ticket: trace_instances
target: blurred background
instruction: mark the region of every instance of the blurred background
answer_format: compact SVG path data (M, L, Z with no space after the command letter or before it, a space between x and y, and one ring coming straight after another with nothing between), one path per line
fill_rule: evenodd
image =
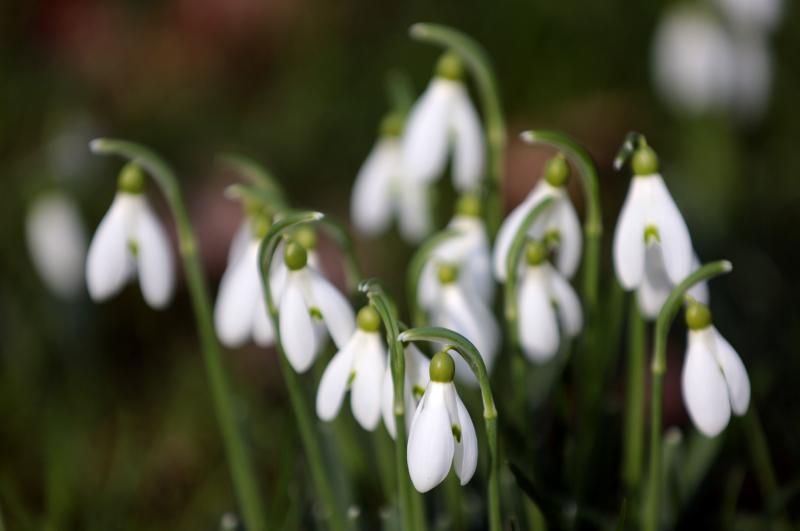
M686 2L480 2L248 0L97 1L93 0L12 1L0 4L0 355L0 511L8 529L217 529L223 514L236 508L211 406L187 293L181 282L173 305L158 313L147 308L135 284L111 301L96 306L69 272L82 269L81 253L53 260L41 246L57 246L73 233L47 229L75 225L86 243L113 198L120 161L90 156L87 141L98 136L122 137L151 146L173 164L181 177L213 294L224 268L228 244L241 218L240 208L221 193L238 178L214 164L215 155L225 150L250 155L278 175L294 205L319 209L347 224L352 181L376 138L379 121L389 108L385 79L391 69L406 73L418 94L426 87L440 50L409 40L406 29L415 21L441 22L462 29L484 44L496 67L509 129L505 198L507 210L519 203L535 182L551 150L522 145L516 134L530 128L562 129L585 145L599 164L607 246L629 181L629 171L613 172L612 160L627 130L641 131L660 155L665 178L688 223L700 260L731 258L735 273L712 283L711 292L716 324L744 359L782 486L800 489L799 311L800 113L800 18L792 2L697 0ZM250 347L226 352L271 515L286 530L306 526L309 494L297 437L273 352ZM683 517L713 526L732 469L742 480L741 504L757 509L762 502L735 422L709 475ZM364 274L383 277L396 297L403 295L404 268L412 251L394 232L380 239L357 239ZM367 436L351 442L344 467L362 473L352 496L367 522L374 521L386 502L370 469L374 450ZM684 331L678 323L671 342L665 423L691 430L679 396ZM605 406L619 423L624 364L622 357ZM341 263L332 243L321 242L326 271L341 284ZM57 204L45 223L32 214L43 197ZM151 192L156 208L174 231L162 198ZM334 432L353 422L347 418L323 429ZM605 457L612 472L619 467L614 452ZM618 449L619 424L607 434ZM442 224L450 215L450 205L440 206ZM573 196L581 210L580 188L573 182ZM606 288L613 280L606 259Z

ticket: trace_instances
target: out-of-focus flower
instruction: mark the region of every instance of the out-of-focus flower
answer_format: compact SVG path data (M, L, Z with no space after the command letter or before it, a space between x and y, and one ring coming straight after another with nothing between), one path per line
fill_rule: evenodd
M566 190L566 185L569 169L563 155L559 155L548 161L544 176L523 202L512 211L504 221L498 233L494 249L493 259L494 275L501 282L506 280L506 264L509 251L514 237L525 218L540 201L548 197L553 197L553 203L539 215L530 228L528 235L537 240L544 240L556 250L556 266L565 277L571 278L579 266L582 249L582 234L579 220Z
M528 265L521 279L518 294L519 322L519 336L522 349L528 358L536 362L545 362L551 359L558 351L561 333L568 337L576 337L583 326L583 317L580 300L567 280L547 262L547 248L541 241L533 241L528 244L526 255Z
M413 416L411 412L415 411L429 381L429 370L430 360L414 345L409 343L405 346L404 353L405 360L404 393L406 428L409 430ZM387 364L383 380L381 395L381 410L384 423L389 434L394 439L396 435L394 412L394 388L391 370L391 366Z
M83 274L86 251L86 235L79 211L73 200L59 192L50 192L37 198L29 207L26 218L26 238L29 253L36 271L50 290L60 297L73 298L83 286Z
M357 328L342 349L336 353L323 373L317 393L316 404L317 413L320 418L327 421L334 419L338 414L347 390L351 391L351 406L354 417L365 430L372 431L377 427L381 414L381 385L386 363L387 353L380 336L380 317L372 307L366 306L359 311L357 318Z
M642 145L635 152L632 163L634 174L616 226L613 245L613 258L616 274L622 287L627 290L639 288L645 281L645 276L656 277L658 268L662 266L671 284L677 284L691 272L693 251L689 231L658 170L658 161L655 153L648 145ZM658 245L660 253L648 253L646 249Z
M358 173L352 193L351 208L351 216L356 227L364 234L374 235L386 232L394 216L398 218L398 226L401 236L409 242L418 242L430 233L432 225L427 185L418 181L407 178L402 166L400 134L403 128L403 118L396 114L389 114L383 121L381 127L381 135Z
M485 160L485 143L480 120L470 100L464 81L464 70L462 62L455 54L447 53L439 60L435 76L424 93L413 107L408 118L403 138L402 153L403 167L410 179L423 183L429 183L441 177L447 164L448 154L452 148L453 156L452 169L455 189L462 192L476 189L483 175Z
M783 0L715 0L715 4L720 8L726 18L737 31L745 31L768 32L774 30L781 18L783 11Z
M410 477L415 488L420 492L427 492L442 482L452 466L462 485L466 484L474 474L477 464L478 447L476 434L472 421L466 408L458 396L453 380L455 366L452 358L445 350L436 354L430 362L430 380L414 415L409 433L407 452L407 458Z
M682 387L684 400L691 419L697 428L706 436L713 437L719 434L728 424L731 414L742 415L746 413L750 398L750 383L745 367L737 353L712 324L711 313L705 305L693 301L686 309L686 318L688 329L687 349L682 376Z
M141 290L146 302L152 307L157 309L165 307L171 298L174 288L174 266L168 238L163 227L151 209L144 194L145 179L142 171L135 163L130 163L121 170L116 198L100 223L89 248L86 266L87 286L91 297L96 301L102 301L118 293L124 285L138 275Z
M301 373L306 371L316 358L325 337L329 334L338 348L343 348L351 336L355 327L355 318L351 307L346 298L315 269L308 266L308 254L305 247L295 241L289 241L285 246L283 256L288 269L279 300L279 326L281 341L287 358L294 369Z

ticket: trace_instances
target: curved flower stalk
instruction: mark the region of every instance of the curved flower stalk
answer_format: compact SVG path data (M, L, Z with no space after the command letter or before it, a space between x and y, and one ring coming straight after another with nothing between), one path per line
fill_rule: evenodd
M89 247L86 263L86 277L88 290L93 300L100 302L117 294L128 282L137 277L146 302L154 309L162 309L169 303L174 290L174 265L168 237L162 225L150 207L144 194L145 182L144 174L138 164L130 162L121 170L118 182L118 191L110 208L100 223Z
M401 138L405 118L397 113L393 113L386 116L382 122L380 136L357 175L352 194L351 205L351 217L358 230L367 235L373 236L385 232L389 227L393 218L397 217L399 232L405 240L412 243L418 242L431 232L432 222L429 201L429 186L409 177L403 168L401 150Z
M681 306L689 289L697 283L731 271L732 267L730 262L723 260L704 265L684 279L671 293L661 310L656 323L654 335L654 351L651 369L652 378L651 389L651 412L650 416L651 426L647 502L644 515L644 530L649 531L657 531L660 519L661 489L663 482L661 478L662 409L663 391L663 377L666 371L666 349L668 332L674 318Z
M456 464L462 484L469 480L475 468L470 469L473 457L469 454L471 442L467 440L467 435L471 438L475 433L465 433L466 420L471 420L467 412L458 407L457 397L452 386L452 376L455 369L447 360L449 351L455 351L466 361L479 383L483 402L483 413L490 457L489 462L488 497L489 530L500 531L502 527L499 490L499 452L497 430L497 413L485 364L482 357L473 344L460 334L443 328L414 328L399 334L399 340L404 342L429 341L447 345L436 360L431 363L431 381L417 409L408 448L409 467L419 468L419 487L432 488L442 476L441 470L446 464L445 475L450 465L449 455ZM460 432L453 429L453 419L459 420ZM450 429L448 435L444 435L443 425ZM463 441L460 448L457 444L459 435Z
M35 269L44 283L54 294L65 299L70 299L76 296L82 287L87 243L85 229L77 205L69 196L59 191L52 191L37 197L28 208L25 221L26 241L29 253Z
M665 270L661 247L657 245L652 245L646 248L646 263L651 265L646 269L642 281L636 292L637 305L642 316L649 321L654 321L674 286ZM692 298L704 304L708 304L709 300L707 282L699 282L689 290L689 294ZM699 267L700 263L697 255L693 252L690 272L696 271Z
M506 264L512 240L524 218L544 197L553 197L553 202L550 208L541 214L530 228L528 236L540 240L544 239L556 254L556 263L560 272L568 278L572 278L580 263L582 248L582 240L580 223L566 190L569 168L563 154L559 153L547 163L544 176L521 204L516 207L503 222L497 235L493 257L494 275L501 283L506 277Z
M324 371L317 391L316 408L318 416L323 420L330 421L338 415L345 395L349 390L351 394L351 406L354 417L365 430L372 431L377 427L381 417L381 387L387 354L379 333L381 321L377 312L369 306L364 306L357 315L357 328L342 349L336 353Z
M544 243L535 240L528 243L526 252L527 266L520 284L518 305L519 309L520 325L519 334L522 350L531 361L540 363L548 361L555 355L559 348L561 334L569 338L577 336L583 325L583 318L581 303L569 282L547 261L547 249Z
M506 143L506 127L500 99L497 80L494 74L487 54L480 44L466 34L447 26L428 23L416 23L410 29L410 35L414 39L439 45L457 55L471 73L476 85L485 122L485 134L487 147L486 178L483 183L483 193L487 206L484 214L490 234L495 233L502 217L502 199L500 193L504 177L504 154ZM478 154L484 154L483 143L472 159L477 168Z
M226 373L223 367L219 346L214 333L210 301L197 251L196 241L190 223L176 176L163 160L147 148L127 141L106 139L96 139L89 145L94 153L120 155L143 167L156 181L165 195L176 221L181 256L199 331L205 365L216 415L222 435L237 497L248 529L262 531L266 529L262 503L255 477L255 470L237 423Z
M715 437L727 426L731 413L741 416L746 413L750 398L750 387L749 380L745 367L737 353L713 325L711 313L705 304L692 300L686 310L687 336L687 350L682 375L682 388L684 400L691 418L698 430L708 437Z

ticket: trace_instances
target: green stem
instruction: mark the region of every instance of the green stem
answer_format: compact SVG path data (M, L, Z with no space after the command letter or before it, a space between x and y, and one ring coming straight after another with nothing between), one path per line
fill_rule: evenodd
M761 492L767 506L771 510L770 504L777 499L778 485L774 468L766 439L755 404L751 403L748 411L743 418L743 423L753 465Z
M623 480L628 496L628 500L634 506L635 491L641 480L644 439L645 430L644 426L645 406L644 400L645 386L645 333L646 325L635 298L631 296L630 305L630 314L628 326L628 356L627 373L624 444Z
M360 289L366 293L372 306L376 309L384 325L389 352L394 394L393 399L393 409L396 435L395 444L395 462L400 513L402 529L415 529L415 517L411 501L410 478L407 465L406 454L406 437L404 389L405 385L405 357L403 345L398 338L400 333L397 318L393 311L394 306L377 281L371 280L363 282Z
M398 339L403 342L420 341L428 341L444 343L458 352L467 363L479 382L483 404L483 412L490 458L489 463L488 493L489 531L502 531L502 522L500 502L499 477L500 465L497 426L497 412L484 360L473 344L461 335L448 329L436 327L426 327L407 330L399 335Z
M410 27L410 35L414 39L439 45L458 54L470 70L477 86L483 111L488 151L488 167L485 194L487 199L486 220L490 235L496 234L502 218L502 197L501 192L504 175L504 153L507 140L505 119L503 115L497 80L493 72L488 55L483 47L471 37L453 28L443 25L427 23L417 23Z
M298 376L290 365L284 353L280 336L279 315L271 290L269 273L274 254L283 234L289 229L301 224L321 221L324 215L316 212L305 212L290 215L272 225L259 247L259 271L261 276L263 292L274 330L276 346L282 374L286 384L308 462L317 493L321 500L331 528L337 531L343 531L346 527L344 515L336 499L330 480L325 472L322 452L318 443L319 435L314 428L312 416Z
M389 102L393 112L405 117L413 106L414 98L413 88L410 79L406 73L398 70L390 70L386 75L386 80L385 84Z
M689 290L697 283L731 271L732 264L724 259L704 265L685 278L671 293L663 305L656 322L654 334L654 350L651 368L651 422L649 468L647 499L644 516L644 531L658 531L660 519L661 491L662 482L661 477L661 442L663 386L663 377L666 371L666 350L669 329Z
M227 374L223 365L220 347L214 331L209 294L197 249L197 245L177 179L170 167L157 155L146 147L125 140L97 139L89 144L93 152L99 154L118 155L137 163L151 175L160 187L174 216L178 235L180 253L201 342L204 361L215 411L222 435L236 494L248 529L252 531L266 530L266 522L251 457L237 422L234 405Z

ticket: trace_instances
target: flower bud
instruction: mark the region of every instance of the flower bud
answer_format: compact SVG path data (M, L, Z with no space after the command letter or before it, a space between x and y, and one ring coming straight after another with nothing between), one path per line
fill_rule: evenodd
M299 270L305 267L307 263L307 252L305 247L299 243L293 240L289 240L286 244L284 251L284 260L286 265L290 270L295 271Z
M477 193L466 193L461 195L456 205L456 213L459 215L469 217L480 217L482 213L481 199Z
M541 264L546 260L548 252L545 244L539 241L533 240L528 243L526 250L526 255L527 263L532 266L537 266Z
M566 161L565 156L561 153L559 153L547 162L545 172L545 179L552 187L563 187L566 183L569 176L569 167Z
M131 162L124 166L120 172L118 179L118 191L137 195L143 193L145 185L145 178L144 173L137 163Z
M632 159L632 166L634 175L639 176L654 174L658 172L658 158L655 152L645 141L641 141L640 145L636 150Z
M691 301L687 307L685 313L686 324L690 330L701 330L706 328L711 325L712 319L712 314L707 306L697 301Z
M292 236L293 240L300 244L308 251L315 249L317 244L317 238L314 229L308 225L303 225L294 231Z
M378 313L372 306L368 305L360 309L357 315L357 324L358 328L366 332L376 332L379 330L381 321Z
M464 79L464 66L462 61L458 55L453 52L447 52L441 56L436 67L436 75L443 78L456 81Z
M443 383L448 383L453 381L455 370L455 364L453 359L446 350L442 350L434 355L432 359L431 359L429 371L431 381Z

